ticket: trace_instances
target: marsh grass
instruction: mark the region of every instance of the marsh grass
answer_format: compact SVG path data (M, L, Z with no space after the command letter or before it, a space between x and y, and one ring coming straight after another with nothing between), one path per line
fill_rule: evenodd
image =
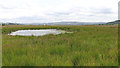
M118 46L117 48L118 42L118 30L117 26L108 26L110 25L104 26L33 26L31 25L27 26L25 25L21 26L17 25L19 26L3 26L2 33L3 33L2 37L2 56L3 62L2 60L3 66L117 66L118 64ZM12 36L6 35L9 33L13 31L27 29L50 29L59 29L74 32L72 33L68 33L56 35L49 35L34 37L36 36Z

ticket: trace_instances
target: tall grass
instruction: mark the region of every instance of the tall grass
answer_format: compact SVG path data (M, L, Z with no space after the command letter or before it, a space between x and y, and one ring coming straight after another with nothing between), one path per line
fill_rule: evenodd
M31 25L27 26L23 25L25 26L4 26L2 30L3 35L2 36L2 57L3 61L2 62L3 66L104 66L117 66L118 64L118 46L117 48L118 42L118 30L117 26L108 26L110 25L104 26L33 26ZM9 33L13 31L25 29L49 29L47 28L54 29L60 29L73 32L74 33L70 33L55 35L50 35L34 37L35 36L26 36L28 37L22 36L12 36L6 35Z

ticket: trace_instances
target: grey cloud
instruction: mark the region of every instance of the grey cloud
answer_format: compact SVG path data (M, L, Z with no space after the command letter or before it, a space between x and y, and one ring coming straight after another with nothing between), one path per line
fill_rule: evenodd
M90 8L78 7L74 7L76 8L72 8L69 10L73 13L82 13L80 12L92 13L89 15L88 13L88 16L93 16L97 14L114 14L116 12L113 12L111 8L100 7L96 8ZM83 13L82 15L84 15Z
M8 19L7 21L23 22L27 23L29 23L33 22L31 23L37 22L42 23L40 22L44 23L42 22L46 23L47 22L58 21L62 21L67 20L68 21L72 20L79 21L87 21L85 20L89 21L94 20L92 21L97 20L105 20L103 19L109 20L107 18L109 17L102 17L102 18L96 15L99 14L103 16L105 16L105 14L112 14L115 12L111 12L113 11L109 8L87 8L89 9L83 8L78 7L76 8L70 9L67 11L52 12L49 12L49 10L46 14L45 12L45 16L25 16L12 19ZM83 14L81 13L84 12Z
M4 4L0 4L0 8L5 9L11 9L9 10L13 9L17 9L26 8L24 9L31 7L28 3L14 3L16 4L9 3L9 6L6 2L6 4L2 3Z
M118 18L120 21L120 2L119 0L118 7Z
M51 13L46 14L48 15L55 16L59 16L70 15L70 12L53 12Z
M37 16L29 16L31 17L27 16L23 16L25 17L21 17L9 19L5 18L6 19L0 19L0 22L21 22L26 23L39 22L43 22L48 19L43 17Z
M108 8L104 8L100 9L102 8L94 9L95 8L91 9L90 8L90 12L96 14L112 14L115 13L111 10L113 9Z
M115 15L115 12L111 11L113 10L109 8L104 8L100 9L102 8L99 8L95 9L97 8L93 8L88 11L90 14L86 15L90 17L91 17L99 15L107 15L105 14L109 15L111 14Z
M26 16L22 17L14 18L17 20L43 20L44 18L40 16Z
M8 19L11 21L19 22L30 23L45 23L50 22L54 20L54 18L52 16L51 18L46 16L25 16L16 18L12 19Z

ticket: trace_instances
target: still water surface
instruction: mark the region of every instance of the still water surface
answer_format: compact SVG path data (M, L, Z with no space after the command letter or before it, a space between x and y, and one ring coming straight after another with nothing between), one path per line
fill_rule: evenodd
M13 35L14 37L14 35L27 36L41 36L51 34L55 35L63 33L67 32L66 31L54 29L42 29L38 30L20 30L13 32L7 35Z

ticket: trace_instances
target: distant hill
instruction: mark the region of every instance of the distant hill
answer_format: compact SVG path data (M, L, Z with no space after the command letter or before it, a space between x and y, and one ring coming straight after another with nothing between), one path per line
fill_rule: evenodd
M94 25L102 23L103 24L105 22L56 22L52 24L57 25Z
M10 23L1 23L0 25L4 25L2 26L7 25L24 25L22 24L16 23L12 23L8 22Z
M117 21L114 21L106 23L108 25L116 25L120 23L120 20L115 20Z
M45 23L23 23L25 24L15 23L8 22L6 23L2 23L2 25L97 25L108 24L105 22L76 22L72 21L74 22L69 21L71 22L67 21L63 21L61 22L57 22Z
M105 24L105 22L70 22L66 21L68 22L58 22L46 23L32 23L28 25L92 25L101 24Z

